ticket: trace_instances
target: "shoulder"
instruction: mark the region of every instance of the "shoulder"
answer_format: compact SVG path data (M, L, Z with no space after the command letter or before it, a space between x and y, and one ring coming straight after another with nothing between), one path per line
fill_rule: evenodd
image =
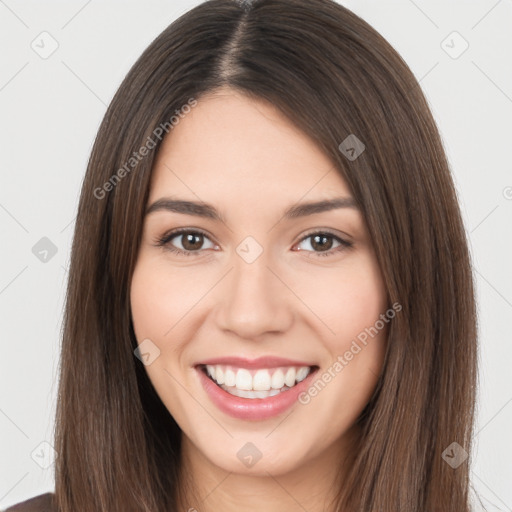
M57 512L56 506L54 502L54 493L46 493L34 497L27 500L19 503L8 508L3 512Z

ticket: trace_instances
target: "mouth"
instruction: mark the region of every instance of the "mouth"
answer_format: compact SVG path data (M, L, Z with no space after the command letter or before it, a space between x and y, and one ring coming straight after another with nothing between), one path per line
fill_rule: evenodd
M210 401L222 412L237 419L249 421L261 421L276 417L300 403L299 398L311 385L315 374L319 371L320 367L307 361L286 358L270 355L266 355L253 359L235 356L225 356L199 361L193 365L199 378L199 382Z
M200 364L195 367L217 386L232 396L250 400L271 398L286 392L294 388L319 368L315 365L278 366L270 368L246 368L228 364Z

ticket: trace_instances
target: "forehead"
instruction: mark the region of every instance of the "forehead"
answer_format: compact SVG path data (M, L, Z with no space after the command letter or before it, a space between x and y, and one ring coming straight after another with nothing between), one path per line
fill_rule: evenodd
M176 124L161 145L153 170L150 202L163 195L176 195L222 203L227 201L261 207L263 201L269 205L273 203L287 204L302 199L327 199L341 195L349 196L350 192L345 182L334 168L334 164L311 139L294 125L277 108L262 100L255 100L230 89L224 89L199 99L197 105Z

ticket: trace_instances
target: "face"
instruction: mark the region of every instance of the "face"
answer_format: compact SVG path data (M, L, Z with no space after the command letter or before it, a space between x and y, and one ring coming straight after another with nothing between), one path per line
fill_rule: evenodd
M384 357L389 312L382 277L361 212L355 206L349 188L324 153L270 104L248 98L232 90L224 89L201 99L164 139L154 166L142 241L131 285L131 306L135 335L148 355L144 367L160 398L183 432L183 442L205 461L229 472L281 475L338 449L372 395ZM312 203L321 203L316 208L298 207ZM328 209L325 204L340 199Z

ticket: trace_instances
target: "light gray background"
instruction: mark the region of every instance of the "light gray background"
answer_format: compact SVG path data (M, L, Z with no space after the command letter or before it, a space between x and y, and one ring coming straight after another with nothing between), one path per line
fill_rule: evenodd
M51 443L56 399L59 338L70 248L79 191L92 143L105 109L127 71L147 45L172 21L200 1L41 1L0 0L0 173L0 221L2 246L0 272L1 352L0 365L0 504L2 508L54 488ZM481 354L479 408L472 478L489 511L512 511L512 443L510 437L512 418L512 344L509 322L512 317L512 234L512 166L510 156L512 137L512 0L464 2L391 1L342 2L383 34L407 61L427 96L438 123L453 170L473 254L480 314ZM42 237L49 237L58 252L44 263L31 250ZM46 30L60 46L45 60L31 48L32 40L40 52L51 48L50 36L39 36ZM456 30L470 46L459 58L452 58L464 46Z

